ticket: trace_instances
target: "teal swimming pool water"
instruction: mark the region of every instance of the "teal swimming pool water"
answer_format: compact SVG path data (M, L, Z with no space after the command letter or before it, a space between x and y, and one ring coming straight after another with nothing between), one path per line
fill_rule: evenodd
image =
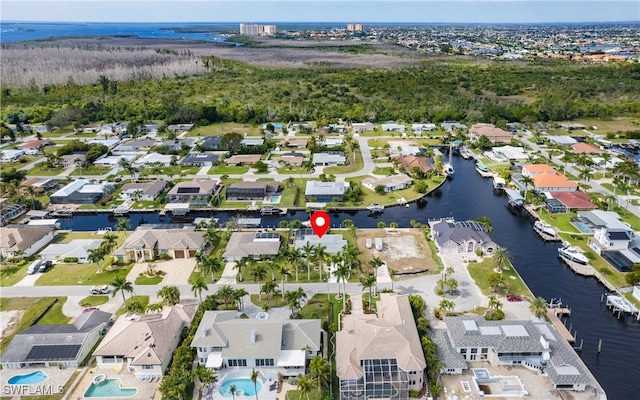
M36 384L44 381L49 377L45 373L40 370L38 370L31 373L22 375L16 375L10 378L8 381L9 384L21 385L28 384Z
M94 398L92 397L103 398L113 397L114 398L131 397L135 396L137 392L137 388L121 388L121 381L118 379L106 379L104 382L99 384L91 383L85 392L83 397Z
M230 386L235 385L236 389L236 396L254 396L257 389L258 393L261 389L262 385L258 380L254 389L254 384L251 380L247 378L241 379L234 379L228 380L223 382L219 389L222 396L227 397L232 397L230 390ZM242 390L242 393L237 392Z

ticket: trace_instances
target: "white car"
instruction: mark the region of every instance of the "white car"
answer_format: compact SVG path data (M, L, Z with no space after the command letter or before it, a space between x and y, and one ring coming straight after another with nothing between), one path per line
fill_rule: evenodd
M90 292L92 293L90 294L107 294L111 291L110 290L108 285L97 285L93 287L92 287Z

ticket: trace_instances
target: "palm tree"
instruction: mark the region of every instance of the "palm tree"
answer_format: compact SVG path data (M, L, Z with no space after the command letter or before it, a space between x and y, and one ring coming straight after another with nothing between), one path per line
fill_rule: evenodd
M28 186L26 187L27 193L31 199L32 205L32 210L35 210L35 198L37 195L35 188L32 186Z
M546 300L542 297L536 297L535 299L531 301L529 308L529 309L536 317L540 318L547 314L547 304Z
M285 250L284 255L285 260L291 264L294 268L297 283L298 279L299 281L298 276L300 260L302 256L300 249L291 248L287 247Z
M250 273L255 283L256 281L260 290L261 283L266 277L267 273L267 269L265 265L261 263L259 264L257 263L250 271ZM259 290L259 295L261 301L261 296L262 292L263 291Z
M496 268L500 268L501 273L503 269L508 268L511 264L511 256L508 250L504 247L498 246L495 250L493 254L493 262Z
M132 282L126 280L126 277L122 276L118 276L111 284L113 287L112 298L119 292L121 292L123 299L123 303L126 304L126 299L124 293L125 291L131 293L133 292L133 286Z
M108 251L110 252L117 243L117 236L114 234L110 233L106 233L103 237L103 244Z
M369 311L371 311L372 295L372 289L376 286L377 280L377 278L373 275L367 274L360 277L360 283L363 289L362 288L363 291L367 289L368 289L369 293Z
M380 258L376 256L369 260L368 264L373 268L374 272L374 276L378 277L377 276L377 269L384 264L384 261Z
M496 297L497 296L491 295L493 296L489 296L489 309L496 310L497 310L501 309L503 305Z
M287 291L285 295L287 302L291 309L293 317L296 318L300 309L302 300L306 300L307 296L304 290L300 286L297 290L293 291Z
M302 163L302 168L309 173L309 179L311 179L311 174L315 172L315 166L313 162L314 161L310 159Z
M285 286L285 281L291 276L291 272L289 268L289 265L285 262L280 262L278 265L278 271L281 275L281 281L282 287L281 291L282 293L282 297L284 300Z
M342 298L343 302L343 309L346 309L346 282L347 278L350 274L350 270L344 261L340 260L337 264L336 268L333 272L337 279L338 285L339 286L341 280L343 284Z
M320 281L322 281L322 276L323 264L326 259L327 259L328 253L326 253L326 247L322 245L316 245L314 251L313 255L314 259L318 262L319 265Z
M130 223L128 219L123 217L118 219L115 227L117 231L120 231L125 233L125 237L127 236L127 232L131 227Z
M298 378L298 386L297 386L299 393L299 398L306 397L307 400L309 400L309 393L312 391L315 384L315 379L310 378L306 375L299 374L297 378Z
M225 305L225 309L228 309L228 304L232 301L234 300L234 289L229 285L223 285L216 293L216 297L217 297L223 301Z
M200 303L201 305L202 303L202 298L201 294L203 290L208 290L208 287L204 280L202 275L200 274L196 274L192 280L191 285L191 289L193 293L199 297Z
M308 277L308 281L310 281L310 269L311 261L313 257L315 250L315 246L311 244L311 243L307 241L306 243L301 249L307 262Z
M237 393L237 389L238 390L236 385L230 385L229 390L230 394L232 394L232 399L235 400L235 394Z
M451 277L447 279L445 283L449 290L449 294L452 295L455 290L456 290L458 286L458 282L455 278Z
M214 228L210 226L209 226L205 232L203 236L204 240L207 245L214 246L216 241L219 239L218 231Z
M342 254L343 258L348 265L350 269L359 266L359 256L360 250L355 246L351 245L347 245L343 247Z
M148 312L157 312L162 310L163 306L161 303L150 303L152 304L148 304L146 310Z
M239 282L243 282L242 270L246 265L247 267L248 259L245 257L237 261L236 262L233 268L238 270L238 280Z
M257 381L259 376L259 372L254 369L252 369L252 371L250 375L250 379L253 383L254 384L254 388L256 400L258 400Z
M180 292L177 286L165 286L157 292L157 296L161 298L164 305L172 306L177 304L180 300Z
M261 292L265 293L267 296L267 303L270 307L271 305L271 300L273 296L273 295L277 294L278 289L277 288L277 284L275 281L269 280L263 284L261 288Z
M249 295L249 293L243 288L239 288L234 291L234 300L236 303L238 311L244 309L244 302L243 300L245 296Z
M99 264L104 258L106 255L106 253L104 249L99 247L100 248L90 249L87 252L87 260L92 263L95 262L97 267L97 273L102 273L101 268Z
M200 267L202 272L211 275L212 284L215 280L214 274L218 272L223 269L223 265L218 258L212 255L204 258L203 262Z
M523 175L521 179L521 181L524 186L524 201L526 202L527 191L528 191L529 186L534 184L534 183L533 179L529 176L528 175L526 176Z
M317 381L318 385L318 389L321 391L323 386L324 387L328 386L330 378L330 366L328 361L326 358L316 355L311 359L309 364L311 377Z
M211 384L215 384L217 382L218 378L214 371L204 366L198 366L198 368L194 371L194 375L200 380L201 384L199 391L199 398L202 398L202 394L207 386Z
M444 298L440 301L439 306L439 308L446 313L448 311L452 311L455 307L455 303L452 301Z

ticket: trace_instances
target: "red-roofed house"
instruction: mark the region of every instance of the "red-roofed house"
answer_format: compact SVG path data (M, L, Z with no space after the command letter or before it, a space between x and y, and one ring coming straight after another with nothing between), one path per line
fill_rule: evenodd
M562 174L558 173L553 173L546 172L535 175L532 179L534 183L534 189L539 192L562 191L574 191L578 189L578 184L572 181L571 181Z
M588 143L580 142L573 145L573 149L574 153L579 154L597 154L602 152L599 148Z
M49 144L48 140L43 139L41 140L31 140L27 142L20 144L18 147L24 150L31 149L38 149Z
M512 137L511 132L506 131L500 128L495 127L495 125L491 124L474 124L469 131L470 139L474 141L479 139L481 136L485 136L493 143L511 143Z
M573 191L566 191L550 192L549 194L552 198L557 200L561 202L570 210L588 210L597 209L597 205L592 202L587 194L578 190Z
M397 158L398 163L405 171L410 172L416 167L418 167L422 173L426 173L430 171L431 168L426 158L422 157L418 157L411 155L409 156L401 156Z
M543 173L558 173L554 168L546 164L527 164L522 167L522 175L532 177L538 174Z

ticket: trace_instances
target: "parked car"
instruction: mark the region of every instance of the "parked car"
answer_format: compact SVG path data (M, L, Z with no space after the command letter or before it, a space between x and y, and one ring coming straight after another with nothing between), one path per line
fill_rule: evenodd
M38 270L38 272L43 273L48 271L52 266L52 261L48 260L49 261L46 261L42 264L40 266Z
M38 270L40 266L42 260L38 259L34 261L33 262L33 263L29 265L29 266L27 269L27 274L32 275L30 274L35 274Z
M107 294L111 291L110 290L108 285L97 285L91 288L91 294Z
M519 302L524 300L522 296L509 294L508 296L507 294L507 301L514 302Z
M90 308L86 308L81 312L85 313L90 312L95 310L99 310L99 308L95 307L88 307Z

